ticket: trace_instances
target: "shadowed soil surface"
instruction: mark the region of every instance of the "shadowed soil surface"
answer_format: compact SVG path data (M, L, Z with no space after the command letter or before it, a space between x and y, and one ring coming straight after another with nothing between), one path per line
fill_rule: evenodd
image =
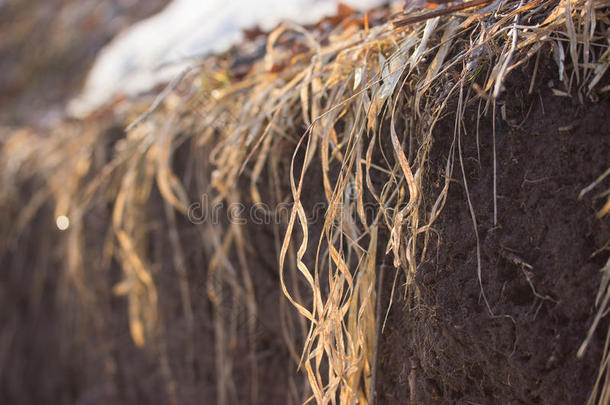
M458 155L446 207L435 227L437 237L425 263L419 266L416 282L421 294L421 303L405 303L399 292L395 296L380 343L377 388L378 403L445 404L449 403L472 404L569 404L585 403L596 376L607 325L603 323L583 359L577 359L576 352L583 341L595 314L595 300L606 253L594 254L610 236L608 222L595 218L604 199L578 198L580 191L607 169L610 141L607 121L610 102L608 97L581 105L572 99L553 96L548 86L549 77L556 77L550 66L542 75L532 95L527 95L530 75L516 74L507 83L506 121L499 119L496 123L497 178L497 222L494 226L493 187L493 135L490 114L481 119L479 138L480 162L477 158L476 105L468 108L465 119L470 132L461 135L462 156L469 194L476 217L480 245L482 290L477 277L477 244ZM439 185L453 135L453 115L436 129L431 164L439 170L431 175L430 183ZM388 302L395 270L387 266L384 303ZM485 297L493 314L486 308ZM432 187L433 196L440 191Z

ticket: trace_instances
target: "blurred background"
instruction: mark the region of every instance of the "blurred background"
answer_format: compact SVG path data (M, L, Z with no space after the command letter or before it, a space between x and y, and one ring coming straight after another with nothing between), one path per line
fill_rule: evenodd
M167 4L169 0L43 0L0 0L0 125L18 126L27 123L35 125L49 124L57 121L68 99L79 91L98 51L120 31L160 10Z
M173 0L112 0L48 0L43 2L32 0L1 0L0 6L0 124L15 126L27 124L35 126L50 126L59 123L70 98L78 98L68 109L71 116L83 118L117 96L138 94L170 80L194 60L212 52L221 52L244 38L242 29L261 27L263 31L269 31L282 21L288 20L303 24L314 24L324 17L335 14L339 3L362 11L388 2L381 0L289 0L284 1L262 0L255 2L244 0ZM154 14L154 16L139 24L134 23Z

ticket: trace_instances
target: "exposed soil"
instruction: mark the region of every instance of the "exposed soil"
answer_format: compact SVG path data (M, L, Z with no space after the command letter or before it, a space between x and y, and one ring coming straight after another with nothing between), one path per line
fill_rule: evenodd
M600 271L607 258L607 253L590 256L610 238L610 225L594 216L603 201L577 200L579 192L607 169L610 146L608 119L610 100L607 96L595 103L588 102L582 105L571 99L552 95L547 82L557 74L550 65L539 73L538 85L532 96L527 96L530 74L515 74L507 84L507 121L497 120L497 226L493 221L493 154L491 114L481 120L479 139L480 162L477 158L476 122L477 106L471 107L465 118L470 132L461 136L463 159L469 194L476 216L481 255L482 290L477 277L477 244L461 171L457 157L447 204L435 227L438 234L438 248L433 248L426 262L419 267L416 282L421 293L421 303L406 304L397 293L380 343L377 394L378 404L447 404L451 403L468 404L580 404L585 403L596 376L607 325L603 323L583 359L576 359L576 352L583 341L595 313L594 299L599 287ZM431 163L439 172L430 176L429 184L438 183L452 140L454 116L450 116L436 131ZM388 302L395 269L387 267L384 303ZM493 315L486 308L482 288ZM436 195L439 189L433 185L430 191Z

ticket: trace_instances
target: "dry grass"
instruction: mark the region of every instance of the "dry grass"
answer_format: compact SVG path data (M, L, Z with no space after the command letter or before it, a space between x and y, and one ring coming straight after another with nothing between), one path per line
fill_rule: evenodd
M602 274L602 278L597 296L596 297L595 304L598 309L595 317L585 340L582 344L577 354L579 358L582 358L602 318L607 315L610 302L610 256L605 265L601 270ZM609 351L610 339L610 328L606 336L606 342L600 364L599 373L594 385L592 393L587 404L595 404L597 399L597 403L604 404L610 402L610 355ZM600 219L605 217L610 210L610 189L597 194L594 198L607 198L606 202L602 208L597 214ZM597 188L604 179L610 175L610 168L592 183L581 191L578 199L582 199L584 195ZM610 249L610 241L607 241L605 246L593 253L593 257Z
M99 297L86 271L83 217L97 205L113 201L112 221L106 231L102 268L114 258L120 261L124 280L111 288L114 294L127 297L131 335L137 346L152 347L160 354L170 398L175 389L157 309L158 295L153 268L155 260L147 248L154 221L147 209L155 186L163 197L167 237L171 247L187 327L185 340L191 347L194 322L185 260L176 226L176 215L187 214L193 191L227 203L245 201L270 203L293 202L287 222L276 226L281 287L286 297L281 308L285 344L307 379L309 389L302 391L293 373L292 400L348 404L373 402L376 335L383 322L377 307L378 250L383 248L393 265L405 274L404 294L417 301L418 291L413 281L418 266L430 246L430 232L445 203L456 162L462 170L461 136L466 129L462 118L466 107L479 102L484 114L496 114L506 75L546 50L552 49L562 87L555 92L585 99L605 90L596 86L607 70L610 51L607 25L609 0L538 1L503 1L500 8L470 10L462 14L433 18L402 29L388 23L364 29L358 24L342 24L330 31L282 25L269 35L266 55L243 80L231 82L212 59L184 75L116 146L115 155L106 163L92 162L101 124L72 123L42 137L24 130L14 133L2 144L2 205L9 208L28 200L16 218L2 218L10 227L10 235L21 234L45 199L55 200L55 217L66 216L70 220L65 248L65 277L92 314ZM230 300L233 311L247 311L247 339L253 352L256 345L257 298L248 261L249 244L238 224L198 224L201 247L212 257L207 270L207 293L214 306L218 404L230 403L234 385L230 344L237 329L236 318L226 319L220 308ZM447 114L455 115L455 126L444 174L445 182L439 195L424 195L424 182L434 127ZM327 208L321 230L308 223L304 185L317 164ZM606 403L608 395L608 357L606 349L599 380L590 402ZM187 178L178 178L172 170L177 147L188 143ZM257 403L259 368L252 352L249 371L252 403ZM38 191L27 200L15 188L33 179L41 182ZM603 279L599 317L606 313L608 276ZM290 38L303 44L303 51L294 54ZM382 141L390 138L392 156L386 156ZM300 313L300 320L289 316L288 302ZM389 232L388 245L380 246L380 232ZM479 257L478 275L483 295L482 271ZM281 192L289 177L290 193ZM374 203L375 214L365 212Z

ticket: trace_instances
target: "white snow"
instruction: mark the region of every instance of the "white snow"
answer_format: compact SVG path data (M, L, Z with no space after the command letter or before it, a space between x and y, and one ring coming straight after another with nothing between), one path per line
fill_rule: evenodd
M338 0L175 0L159 13L134 25L117 36L111 43L101 50L88 76L82 93L68 104L68 114L81 118L120 96L134 96L150 90L155 86L170 80L187 67L194 57L225 50L242 39L242 29L258 25L264 30L270 30L282 21L288 20L301 24L309 24L336 13ZM342 0L343 3L357 9L364 10L386 3L388 0Z

